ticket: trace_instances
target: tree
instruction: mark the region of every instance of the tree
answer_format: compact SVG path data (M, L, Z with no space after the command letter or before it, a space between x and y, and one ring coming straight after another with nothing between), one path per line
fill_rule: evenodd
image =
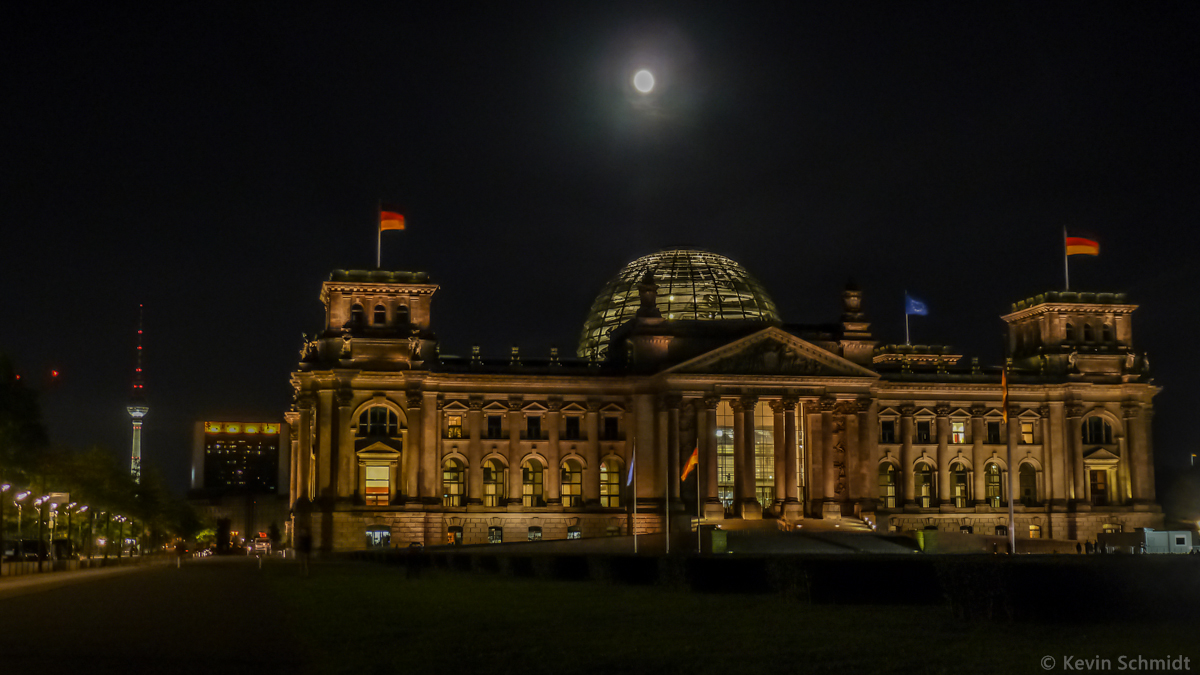
M47 445L47 436L41 421L41 414L35 393L21 382L14 370L8 357L0 352L0 475L24 474L36 464L39 451Z

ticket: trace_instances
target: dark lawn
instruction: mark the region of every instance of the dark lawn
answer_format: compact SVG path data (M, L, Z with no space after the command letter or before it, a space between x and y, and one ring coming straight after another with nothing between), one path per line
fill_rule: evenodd
M1200 616L1188 622L1077 624L955 623L945 607L837 606L791 603L769 595L699 594L681 590L586 582L546 581L426 570L418 579L406 579L403 568L363 563L314 563L310 578L299 578L296 565L281 563L263 570L289 611L293 631L303 637L313 672L324 673L721 673L1042 673L1041 658L1054 655L1060 673L1064 654L1108 657L1116 673L1120 654L1153 657L1184 654L1192 657L1192 669L1200 669ZM884 587L904 580L862 580ZM1059 614L1069 610L1048 600L1048 608Z

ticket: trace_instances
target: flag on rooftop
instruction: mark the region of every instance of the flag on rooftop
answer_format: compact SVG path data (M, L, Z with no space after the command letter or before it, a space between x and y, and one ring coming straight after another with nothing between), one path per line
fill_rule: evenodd
M1089 238L1065 235L1066 255L1084 255L1099 256L1099 245L1096 240Z
M923 316L929 314L925 302L918 300L910 296L906 293L905 297L906 303L906 307L905 311L906 315L919 315Z

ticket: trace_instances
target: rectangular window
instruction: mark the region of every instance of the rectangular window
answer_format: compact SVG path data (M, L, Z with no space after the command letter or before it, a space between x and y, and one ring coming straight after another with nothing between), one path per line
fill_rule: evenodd
M932 422L928 420L925 420L916 422L916 434L915 443L924 444L933 443L931 430L932 426Z
M569 526L567 532L567 539L581 539L581 529L577 526Z
M492 526L488 528L488 542L494 544L503 543L503 531L502 527Z
M1107 470L1089 470L1092 502L1092 506L1105 506L1108 504L1107 491Z
M390 486L390 471L388 466L366 466L365 473L366 505L386 506L389 504Z
M568 416L565 421L565 440L580 440L580 418L576 416Z
M1020 421L1021 429L1021 444L1034 444L1034 423L1031 421Z
M502 438L502 415L487 415L487 438L492 439L497 439Z
M607 416L603 418L604 422L603 430L604 440L614 441L619 440L619 418L612 416Z
M537 526L532 526L528 528L528 541L538 541L542 540L542 531L541 527Z
M462 438L462 417L459 415L449 415L447 418L447 438Z
M1001 444L1001 422L997 421L989 421L986 423L987 439L987 444Z
M529 416L527 419L527 432L526 437L530 439L541 439L541 416Z
M966 437L966 421L951 421L951 442L955 444L963 444L967 442Z
M881 420L880 439L880 443L895 443L896 432L895 434L896 422L893 420Z

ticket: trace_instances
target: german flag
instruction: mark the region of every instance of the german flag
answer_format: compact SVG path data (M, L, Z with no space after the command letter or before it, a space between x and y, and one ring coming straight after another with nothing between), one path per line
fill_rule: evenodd
M1074 255L1084 255L1099 256L1099 246L1098 242L1092 239L1081 237L1075 237L1067 235L1065 238L1066 252L1067 256Z
M381 205L380 210L380 231L393 230L405 230L405 218L400 209L390 205Z
M699 463L698 452L698 443L686 464L680 478L681 482L686 480L693 469L697 468Z

